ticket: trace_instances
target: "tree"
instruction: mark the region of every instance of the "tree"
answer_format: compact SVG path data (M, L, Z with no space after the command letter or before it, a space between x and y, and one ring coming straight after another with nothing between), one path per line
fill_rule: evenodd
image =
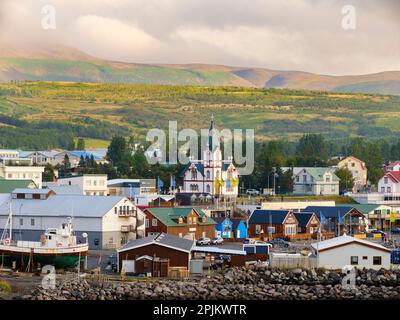
M83 138L79 138L77 144L77 150L84 150L85 148L85 140Z
M44 171L42 176L42 180L45 182L50 182L54 181L55 175L53 166L51 164L47 163L45 166Z
M327 161L328 156L327 148L323 136L319 134L304 134L300 139L297 146L296 153L298 161L298 165L305 166L311 166L322 165Z
M71 175L71 166L68 155L66 154L65 153L64 159L61 166L60 165L59 176L62 177L67 177Z
M118 173L123 176L127 176L131 173L131 169L133 166L133 160L132 151L129 147L124 137L118 136L113 138L108 148L107 155L107 159L111 161L113 167L118 168Z
M352 173L348 168L344 167L343 168L339 168L335 173L338 178L340 179L339 184L339 191L341 194L345 192L350 191L352 190L354 186L355 180Z

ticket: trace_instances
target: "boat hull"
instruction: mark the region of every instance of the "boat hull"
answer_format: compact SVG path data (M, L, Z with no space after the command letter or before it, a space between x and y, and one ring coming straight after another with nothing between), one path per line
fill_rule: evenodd
M28 267L32 270L40 266L51 265L58 269L68 269L77 267L78 263L82 263L85 261L88 251L84 248L75 249L74 251L68 250L62 250L65 252L55 252L53 249L52 252L35 252L35 250L15 250L11 247L7 248L0 246L0 265L8 266L12 266L13 262L15 262L17 268L24 269Z

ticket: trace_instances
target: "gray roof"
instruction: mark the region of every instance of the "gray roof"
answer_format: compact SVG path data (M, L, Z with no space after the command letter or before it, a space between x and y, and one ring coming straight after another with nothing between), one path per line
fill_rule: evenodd
M122 252L134 249L140 247L147 246L153 244L159 245L171 248L177 250L186 252L190 252L194 245L194 241L186 239L172 235L164 233L158 233L160 234L151 235L144 238L134 239L136 240L131 240L119 249L118 248L118 252Z
M14 194L18 193L29 194L47 194L52 190L47 189L43 189L25 188L15 188L12 193Z
M74 195L56 195L49 196L46 200L32 199L12 199L12 212L13 216L33 216L78 217L101 218L125 197L111 196L96 196ZM0 216L8 215L8 199L2 201L0 205Z
M45 190L50 190L54 191L57 195L83 195L83 192L78 185L63 185L61 186L50 186Z

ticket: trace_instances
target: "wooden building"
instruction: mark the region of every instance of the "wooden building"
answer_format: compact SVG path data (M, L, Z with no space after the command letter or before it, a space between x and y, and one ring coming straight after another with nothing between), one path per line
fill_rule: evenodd
M171 268L179 267L189 271L191 252L194 242L190 240L163 233L159 233L142 238L130 241L121 248L117 250L118 256L118 272L122 271L137 274L150 274L156 277L167 277Z
M312 235L317 233L320 227L320 222L316 214L312 212L302 212L300 213L295 213L295 216L298 221L299 225L298 226L298 233L307 234L308 234Z
M260 210L258 209L253 211L249 218L248 223L248 237L261 237L284 238L290 238L290 236L295 236L298 232L298 221L293 211L289 210Z
M198 239L202 237L208 237L210 238L215 237L215 228L216 222L206 216L202 210L192 207L175 207L167 208L156 207L145 209L144 212L146 216L146 221L145 225L146 235L156 234L162 232L181 237L192 239Z

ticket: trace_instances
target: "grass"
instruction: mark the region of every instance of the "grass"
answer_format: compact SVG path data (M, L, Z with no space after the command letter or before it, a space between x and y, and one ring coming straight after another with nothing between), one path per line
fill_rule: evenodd
M0 293L10 293L12 290L11 286L8 282L4 280L0 280Z
M84 138L85 144L85 148L107 148L109 145L110 141L106 140L96 139L88 138ZM75 144L77 143L78 139L79 138L75 138Z
M88 118L113 126L120 125L142 139L150 128L168 129L168 120L178 120L178 129L189 128L197 130L208 127L211 114L215 115L217 128L241 129L254 128L256 137L260 141L282 138L293 141L306 132L320 133L331 138L341 139L352 136L365 136L369 138L381 138L383 129L387 138L397 137L400 131L400 111L400 97L382 95L338 93L316 91L265 89L230 87L106 84L31 81L27 82L0 84L0 115L12 116L31 122L36 122L44 120L70 122L80 118ZM23 66L36 72L37 64L25 61ZM200 72L207 73L204 83L208 82L207 77L220 77L217 73L205 70ZM87 141L92 147L103 145L104 141ZM58 63L56 71L71 66L67 63ZM159 72L158 68L146 69L143 76L150 72ZM94 136L86 136L83 138L94 138Z

